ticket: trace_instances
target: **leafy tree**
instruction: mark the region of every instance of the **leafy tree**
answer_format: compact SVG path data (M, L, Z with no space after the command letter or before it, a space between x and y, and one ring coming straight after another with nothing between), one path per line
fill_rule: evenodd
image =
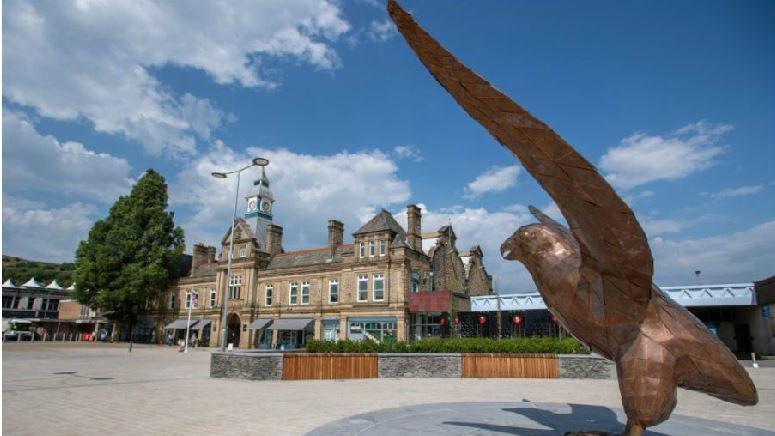
M174 225L174 213L165 211L168 205L167 186L163 177L150 168L134 187L128 196L121 196L111 208L107 218L95 222L89 233L88 240L82 241L77 248L74 279L76 283L75 295L79 303L109 311L112 318L129 324L130 340L129 351L132 351L132 332L139 314L157 301L159 296L179 275L179 265L184 246L183 229Z

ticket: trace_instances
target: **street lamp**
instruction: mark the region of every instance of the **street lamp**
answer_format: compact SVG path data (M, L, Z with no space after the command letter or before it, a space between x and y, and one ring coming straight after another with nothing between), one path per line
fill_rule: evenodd
M226 289L223 294L222 303L221 336L221 350L226 352L227 330L227 322L229 294L232 270L233 245L235 229L234 226L236 219L237 207L239 195L240 177L241 172L254 166L267 166L270 162L266 159L257 157L253 159L250 165L247 165L237 170L226 172L212 172L211 175L216 178L223 179L232 174L237 174L236 187L229 250L227 256L227 272Z

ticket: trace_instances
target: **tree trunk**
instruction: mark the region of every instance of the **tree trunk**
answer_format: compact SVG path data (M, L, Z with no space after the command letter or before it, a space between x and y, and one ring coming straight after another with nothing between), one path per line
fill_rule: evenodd
M133 330L134 324L133 320L130 319L129 326L129 352L132 352L133 342Z

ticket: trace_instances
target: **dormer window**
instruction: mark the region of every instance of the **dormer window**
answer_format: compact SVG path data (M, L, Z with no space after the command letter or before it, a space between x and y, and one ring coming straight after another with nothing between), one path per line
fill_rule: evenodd
M359 247L359 257L362 258L366 256L366 248L365 242L360 242Z
M239 257L242 258L246 257L246 248L245 246L241 246L239 250Z
M373 241L369 241L369 257L374 257L375 255L375 241L371 240Z

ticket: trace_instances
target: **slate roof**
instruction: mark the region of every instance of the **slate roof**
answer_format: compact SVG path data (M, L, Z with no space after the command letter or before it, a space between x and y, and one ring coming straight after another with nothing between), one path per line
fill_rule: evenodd
M356 231L353 235L358 235L362 234L386 231L392 231L395 235L393 244L399 243L406 246L406 233L405 231L389 211L383 209L369 221Z
M333 259L329 258L328 246L310 249L298 250L281 253L274 256L269 264L268 269L280 269L316 265L341 262L341 258L342 254L353 252L353 244L342 244L338 249Z

